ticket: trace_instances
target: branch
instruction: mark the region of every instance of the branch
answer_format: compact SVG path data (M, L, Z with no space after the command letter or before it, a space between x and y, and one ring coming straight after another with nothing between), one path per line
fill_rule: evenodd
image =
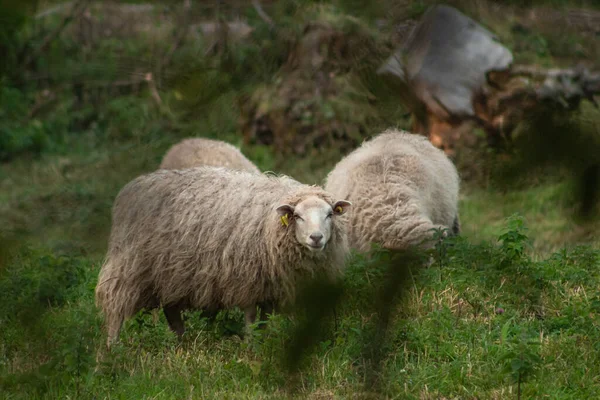
M134 87L138 87L143 84L147 84L153 99L159 108L164 104L158 91L154 77L152 72L148 72L146 73L137 73L130 79L126 79L109 82L103 81L86 81L86 88L111 88Z
M269 16L263 9L258 0L253 0L252 3L253 6L256 11L261 19L268 24L271 29L275 29L275 24L271 18Z
M105 82L97 82L97 86L103 86L120 87L133 86L138 85L145 82L149 82L151 78L149 80L147 76L152 74L150 73L149 73L142 77L139 77L128 80L122 80L114 81L107 85ZM90 83L89 81L85 83Z
M147 81L152 96L155 101L159 107L162 106L162 101L153 78L152 73L147 73L145 76L145 81Z
M543 79L543 83L535 89L535 94L538 99L549 99L558 101L574 99L577 100L584 98L597 105L593 96L600 94L600 73L590 71L582 65L569 69L550 69L546 70L533 66L516 66L511 71L511 75L515 77L522 76L530 77L534 79Z
M34 19L40 19L53 14L60 12L62 12L63 9L68 7L68 6L72 5L73 2L69 2L61 4L60 4L43 11L35 15Z
M510 73L513 76L520 76L529 77L535 79L543 79L564 77L571 78L575 78L589 73L585 67L579 65L574 68L564 69L555 68L549 69L544 69L537 66L522 65L518 65L511 68Z
M38 113L41 110L54 101L57 97L55 93L48 90L44 90L41 94L41 98L38 98L35 103L30 110L28 114L28 118L34 118Z
M510 71L511 76L522 76L541 79L565 79L565 78L577 80L591 86L595 91L600 91L600 73L590 72L587 68L582 65L567 69L542 69L536 66L529 66L519 65L512 68Z
M78 0L73 6L70 13L65 16L57 28L49 33L42 41L42 43L30 53L30 55L25 58L24 65L26 67L30 65L34 60L40 56L40 55L51 42L58 37L61 33L71 21L79 17L86 9L90 0Z
M159 65L159 73L163 71L171 62L174 55L176 51L182 44L188 31L189 31L191 6L191 0L184 0L183 9L183 13L182 24L179 25L180 28L176 31L176 35L175 40L172 45L163 57Z

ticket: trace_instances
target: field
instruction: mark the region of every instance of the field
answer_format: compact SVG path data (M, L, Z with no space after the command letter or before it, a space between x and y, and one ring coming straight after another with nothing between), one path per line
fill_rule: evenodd
M331 167L359 142L389 126L409 128L409 118L385 83L379 82L371 71L390 51L389 32L375 28L390 4L382 1L368 7L352 1L296 2L287 0L264 7L281 32L276 35L253 7L224 2L219 8L201 5L188 17L194 20L243 16L254 30L250 39L223 38L178 41L158 11L127 24L109 17L88 29L73 21L48 46L38 47L47 33L60 26L62 16L53 14L36 20L28 6L16 7L0 41L0 49L15 55L6 58L0 77L0 399L114 399L360 398L473 399L535 398L571 399L600 398L600 225L595 216L578 217L577 180L568 166L548 163L501 180L495 174L500 158L483 148L471 149L472 158L459 160L462 182L460 208L463 235L439 243L429 268L410 267L408 259L378 249L371 257L353 253L342 287L313 293L312 299L293 312L274 315L264 329L243 337L243 314L237 310L220 313L215 322L188 311L186 335L181 343L169 330L163 314L141 313L126 323L115 351L101 363L96 363L96 351L105 341L101 318L94 305L94 290L110 232L111 205L118 191L134 177L155 170L169 146L188 136L212 137L234 143L262 170L287 174L305 183L320 184ZM525 16L544 9L564 16L574 6L558 2L530 2L525 11L507 5L500 18L487 3L477 1L477 8L461 7L493 29L520 61L560 66L600 58L598 34L528 23ZM338 72L326 101L313 103L300 73L286 90L286 61L303 58L293 51L307 21L327 23L363 51L372 50L376 55L321 64ZM276 102L303 104L296 122L324 135L317 127L342 126L347 135L337 145L309 146L293 153L256 140L242 141L250 118L265 110L286 123L291 114ZM570 122L599 138L600 111L585 102ZM417 19L431 2L408 1L388 12L392 18ZM21 48L39 56L24 68L19 68ZM335 315L319 311L338 294ZM185 18L186 13L163 5L169 18ZM597 4L580 2L577 7L597 14ZM163 68L149 80L143 74L163 62ZM55 2L40 2L37 12L54 7ZM292 136L282 139L290 148L297 145ZM303 129L288 129L301 138ZM143 4L132 4L130 9L143 10Z

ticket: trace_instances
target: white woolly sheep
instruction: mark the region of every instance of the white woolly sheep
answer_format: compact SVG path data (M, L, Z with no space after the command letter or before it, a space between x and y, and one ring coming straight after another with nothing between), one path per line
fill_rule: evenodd
M222 141L203 138L189 138L181 141L170 148L165 155L160 166L161 169L183 169L202 166L226 167L232 169L248 171L249 172L260 173L258 167L245 157L238 148L228 143Z
M362 251L369 251L372 242L389 249L405 249L422 244L427 249L432 243L425 240L432 237L432 228L449 228L452 234L459 235L460 229L458 210L459 177L455 167L445 154L430 143L426 137L398 130L390 129L366 142L339 162L326 178L325 190L338 197L344 198L352 202L353 210L350 214L348 234L350 247Z
M199 167L183 170L160 170L134 179L121 190L115 201L107 256L100 272L96 292L96 303L104 314L108 335L108 346L117 339L123 322L143 308L150 309L162 307L171 329L180 336L185 332L180 311L187 309L199 309L211 312L238 307L245 311L247 325L255 321L257 304L267 314L274 306L291 302L295 297L295 287L300 279L318 274L335 279L341 273L348 250L345 213L351 205L348 201L336 201L320 187L304 185L288 177L276 177L217 167Z

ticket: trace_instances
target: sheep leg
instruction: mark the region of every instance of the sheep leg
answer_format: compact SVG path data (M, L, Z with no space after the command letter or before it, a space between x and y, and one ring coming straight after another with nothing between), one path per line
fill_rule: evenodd
M268 318L268 315L272 314L274 310L274 306L273 302L267 301L268 302L263 302L259 304L259 306L261 310L260 321L262 322L266 322ZM266 326L266 324L262 324L258 327L262 329Z
M460 222L458 214L455 217L453 224L452 229L453 234L456 236L460 234L461 230Z
M246 326L248 327L256 321L257 312L256 305L252 305L244 309Z
M185 332L185 328L183 320L181 315L181 311L180 307L176 306L166 306L162 308L169 326L172 331L177 334L180 339Z
M202 316L210 321L215 321L213 320L217 317L219 310L206 309L202 309Z
M114 316L114 314L107 314L105 318L107 331L107 336L106 347L101 346L97 349L96 356L96 365L94 371L96 372L100 371L101 364L103 363L106 357L107 353L111 351L111 346L117 342L118 338L124 318L121 316Z
M249 330L251 325L256 322L257 314L257 305L253 305L248 307L244 309L246 329ZM258 304L261 312L260 315L260 322L267 322L267 315L272 314L274 310L274 303L271 301L266 301ZM266 324L260 324L258 329L263 329Z
M274 310L274 306L273 302L264 302L259 304L259 306L261 310L261 320L262 320L266 319L267 315L268 315L272 314Z
M247 307L244 309L245 319L245 335L244 333L245 339L243 340L250 340L251 337L252 339L252 326L251 326L256 320L257 312L257 308L256 304L251 306Z
M123 315L111 315L106 318L108 338L107 336L107 349L110 349L111 346L117 342L122 326L124 319Z
M159 320L159 311L157 309L153 309L151 312L154 325L155 324L157 324Z

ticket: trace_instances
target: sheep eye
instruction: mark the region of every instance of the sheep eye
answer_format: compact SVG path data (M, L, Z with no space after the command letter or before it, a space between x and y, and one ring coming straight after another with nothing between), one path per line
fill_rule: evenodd
M303 218L296 214L293 215L293 216L295 220L303 220Z
M326 218L331 218L333 215L333 213L331 212L327 214Z

